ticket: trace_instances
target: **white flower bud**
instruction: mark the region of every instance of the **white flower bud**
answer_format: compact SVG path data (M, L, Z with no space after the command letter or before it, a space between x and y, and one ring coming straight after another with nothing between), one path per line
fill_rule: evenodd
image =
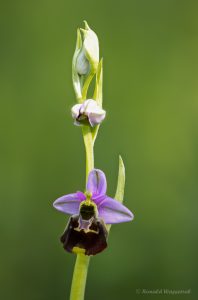
M85 29L80 29L83 34L83 43L80 51L77 58L76 63L76 69L78 74L81 75L87 75L90 70L94 73L96 72L98 66L99 60L99 44L97 36L94 31L91 30L86 21L85 24Z
M91 99L88 99L81 104L77 104L72 107L71 111L72 117L73 117L75 121L75 125L89 124L93 127L96 125L100 124L104 119L106 115L106 111L101 108L97 103L96 101Z
M79 75L84 75L88 74L90 69L90 65L88 60L85 55L84 50L85 49L81 49L81 50L77 58L76 65L76 70Z

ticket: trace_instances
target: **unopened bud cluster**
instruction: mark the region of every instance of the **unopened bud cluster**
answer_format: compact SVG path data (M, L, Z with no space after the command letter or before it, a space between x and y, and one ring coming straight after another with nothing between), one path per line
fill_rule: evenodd
M102 108L102 101L98 100L97 94L102 94L102 85L96 80L95 87L96 92L91 99L87 99L87 94L89 86L96 74L96 79L99 71L99 45L98 38L94 31L88 26L87 22L85 22L85 29L81 29L77 31L77 37L76 48L74 53L72 66L73 80L73 84L77 100L79 104L74 105L71 110L71 113L74 120L74 125L87 125L93 127L100 124L104 119L107 113ZM102 68L100 65L100 74L102 74Z

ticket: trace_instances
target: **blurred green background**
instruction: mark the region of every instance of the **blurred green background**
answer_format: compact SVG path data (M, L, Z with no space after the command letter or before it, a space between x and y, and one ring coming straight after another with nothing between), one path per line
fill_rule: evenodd
M0 227L1 243L0 300L59 300L68 299L75 256L64 252L58 239L67 222L67 218L53 209L52 204L57 197L84 188L85 167L84 150L80 129L73 126L69 110L75 101L71 78L71 62L75 46L77 27L82 26L84 18L97 33L100 41L100 52L104 59L104 107L107 111L107 117L100 130L95 149L96 167L105 171L108 181L108 194L114 196L118 166L118 155L121 154L125 162L127 175L125 203L134 212L135 218L133 222L113 226L110 236L108 249L91 260L85 300L156 299L173 299L167 295L142 295L142 289L191 289L190 295L179 295L176 299L194 299L198 298L196 273L197 245L197 235L198 123L197 115L198 111L198 1L166 0L80 1L59 0L1 1L1 48L0 86L1 102L1 163L1 206Z

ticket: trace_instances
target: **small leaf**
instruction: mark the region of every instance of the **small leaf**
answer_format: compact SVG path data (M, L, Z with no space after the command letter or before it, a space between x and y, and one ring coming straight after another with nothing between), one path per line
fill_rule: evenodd
M119 166L118 175L117 186L115 196L114 198L118 201L122 203L124 198L125 181L125 167L121 156L119 156ZM111 225L106 225L108 232L110 231Z
M96 74L95 90L94 91L93 99L95 99L99 106L102 108L102 103L103 99L102 94L103 76L103 59L101 59L99 63L98 68ZM100 125L93 127L92 132L93 142L95 142Z
M118 176L117 187L115 197L116 200L122 203L124 198L125 181L125 167L121 156L119 156L119 169Z
M102 100L103 102L102 93L103 77L103 59L101 59L98 66L96 74L96 80L94 93L93 97L102 109Z

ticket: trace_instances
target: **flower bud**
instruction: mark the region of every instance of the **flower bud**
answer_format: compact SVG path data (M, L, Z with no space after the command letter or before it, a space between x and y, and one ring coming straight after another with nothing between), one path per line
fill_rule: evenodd
M97 103L96 101L91 99L88 99L81 104L77 104L72 107L71 112L72 116L75 121L74 124L77 125L85 125L87 124L92 126L93 127L96 125L100 124L104 119L106 115L106 111L101 108Z
M90 65L88 60L85 55L84 50L85 49L81 49L81 50L77 58L76 66L76 70L79 75L85 75L89 73L90 69Z
M83 41L82 46L76 60L76 69L78 74L81 75L86 75L88 74L90 70L94 73L96 72L98 66L99 60L99 44L97 36L94 31L91 30L86 21L85 22L85 29L81 29L81 31L83 35Z

